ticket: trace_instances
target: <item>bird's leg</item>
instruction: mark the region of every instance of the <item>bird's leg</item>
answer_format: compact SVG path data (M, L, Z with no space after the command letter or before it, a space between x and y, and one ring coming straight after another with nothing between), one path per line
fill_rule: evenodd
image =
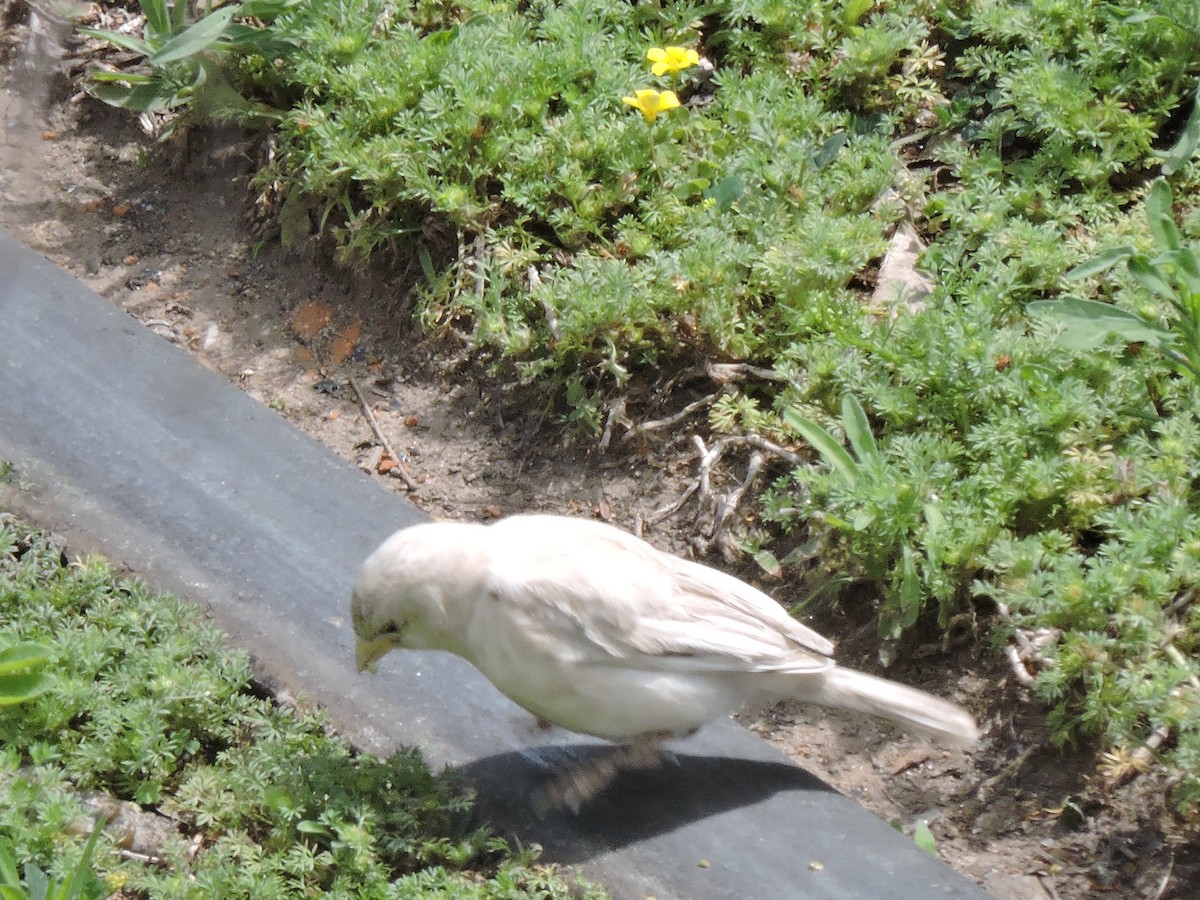
M542 818L552 810L565 807L578 814L583 805L609 786L621 771L655 768L670 756L661 745L661 737L656 735L627 744L615 746L606 754L562 771L546 784L536 789L531 800L534 811Z

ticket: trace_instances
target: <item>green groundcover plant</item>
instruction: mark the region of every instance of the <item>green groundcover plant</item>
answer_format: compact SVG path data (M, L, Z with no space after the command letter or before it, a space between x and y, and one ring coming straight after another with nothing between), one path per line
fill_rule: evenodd
M911 633L929 635L979 613L995 613L997 643L1045 630L1033 667L1060 740L1097 736L1120 752L1166 733L1159 758L1179 772L1176 797L1186 809L1200 803L1196 583L1200 407L1197 396L1194 246L1200 238L1195 101L1200 64L1194 0L1155 0L1129 8L1098 0L991 0L629 2L316 0L280 8L266 27L285 50L235 55L237 82L260 87L282 110L273 162L259 182L282 187L289 240L311 228L336 245L347 263L403 266L418 274L419 313L431 329L456 329L500 372L537 386L563 419L584 432L603 429L610 408L635 416L651 386L700 363L748 363L753 375L720 386L705 427L713 434L754 433L812 456L765 485L742 541L763 560L808 559L812 594L873 597L886 657ZM918 265L932 292L907 305L875 291L894 228L911 224L927 246Z
M533 853L513 853L504 841L472 823L469 801L449 775L434 775L415 752L403 750L386 759L358 753L328 734L319 715L280 707L254 685L245 655L230 649L194 608L114 576L100 560L68 564L55 542L0 515L0 639L11 646L37 644L48 659L41 691L0 709L0 895L39 897L38 890L76 891L69 896L146 895L160 897L505 897L599 895L532 863ZM120 853L111 836L93 827L83 797L94 792L138 804L174 823L171 835L146 858Z

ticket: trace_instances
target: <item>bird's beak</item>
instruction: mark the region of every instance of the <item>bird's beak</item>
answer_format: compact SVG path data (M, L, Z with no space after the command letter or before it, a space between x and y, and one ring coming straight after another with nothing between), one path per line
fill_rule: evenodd
M395 647L386 639L372 640L365 640L361 638L356 638L356 666L359 673L370 671L373 675L376 670L376 662Z

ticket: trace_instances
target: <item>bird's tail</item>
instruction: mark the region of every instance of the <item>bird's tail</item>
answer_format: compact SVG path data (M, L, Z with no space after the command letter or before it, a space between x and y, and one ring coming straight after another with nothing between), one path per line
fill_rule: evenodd
M923 734L955 747L969 748L978 740L979 732L973 717L960 707L920 690L851 669L834 667L821 673L802 676L790 695L796 699L835 708L845 708L891 720L907 730Z

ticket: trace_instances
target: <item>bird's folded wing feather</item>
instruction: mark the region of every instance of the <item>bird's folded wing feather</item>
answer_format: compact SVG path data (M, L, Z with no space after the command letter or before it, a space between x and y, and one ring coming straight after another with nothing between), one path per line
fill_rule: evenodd
M634 664L650 669L677 671L746 671L815 672L832 666L830 642L791 618L774 600L729 575L658 552L640 540L603 526L582 528L564 543L561 520L556 534L538 535L528 528L494 554L485 587L490 595L520 617L543 650L552 645L577 662Z

